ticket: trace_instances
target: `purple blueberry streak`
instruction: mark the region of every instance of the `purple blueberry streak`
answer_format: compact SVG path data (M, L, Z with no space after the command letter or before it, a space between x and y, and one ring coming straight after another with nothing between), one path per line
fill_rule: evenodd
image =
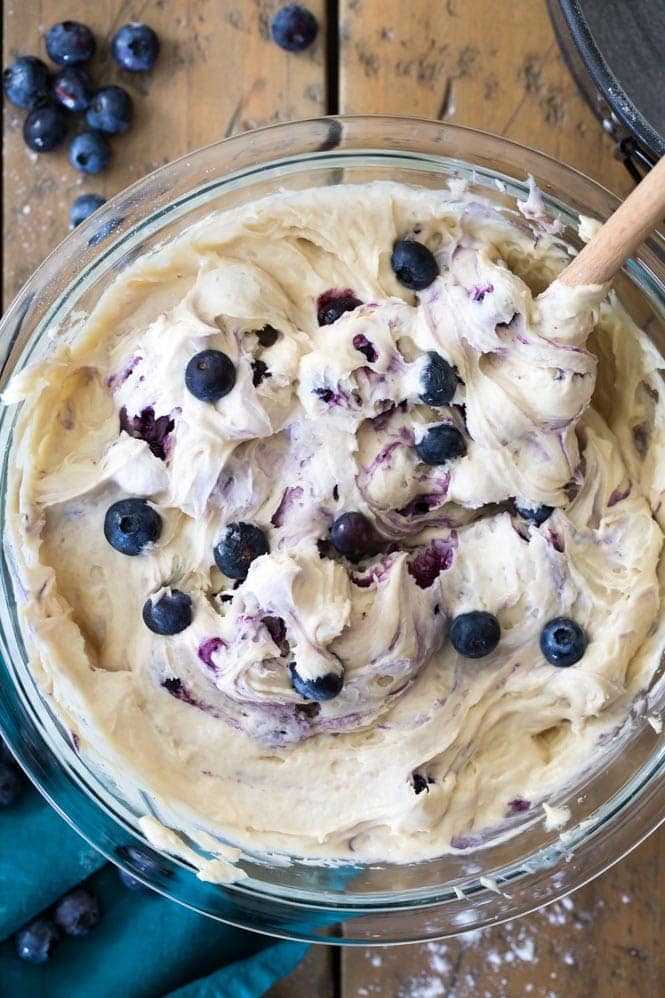
M354 348L359 352L365 356L369 363L375 362L378 358L378 354L372 343L362 334L358 334L354 336L352 343Z
M458 546L458 534L453 530L447 539L432 539L428 545L417 553L407 564L408 573L415 579L416 584L419 588L426 589L430 587L438 577L441 572L450 568L452 564L455 550Z
M608 502L608 508L612 507L625 499L630 495L633 483L629 482L625 489L616 489L612 492Z
M271 519L272 526L277 527L281 527L284 523L289 513L302 498L304 494L304 489L299 486L293 486L285 489L280 502Z
M199 658L208 668L214 672L216 668L212 657L221 650L226 648L226 644L220 637L213 637L202 642L199 646L197 653Z
M169 415L155 417L154 407L146 407L139 414L132 417L128 416L127 409L123 405L119 414L120 430L128 433L131 437L145 441L153 455L164 461L168 455L171 442L170 437L175 425L173 418Z
M472 301L477 302L482 302L487 294L494 292L494 286L490 283L483 285L476 285L474 286L470 295Z

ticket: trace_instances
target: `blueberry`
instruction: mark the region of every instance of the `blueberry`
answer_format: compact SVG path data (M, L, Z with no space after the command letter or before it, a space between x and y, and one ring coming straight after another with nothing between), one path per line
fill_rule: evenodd
M58 65L71 66L86 62L92 57L95 51L95 38L88 27L76 21L67 20L56 24L49 29L45 38L46 51L50 59Z
M317 318L319 326L329 325L337 321L344 312L351 311L362 304L360 300L352 295L345 294L341 295L337 295L329 293L325 293L318 298Z
M261 329L255 331L259 344L264 348L268 348L274 345L277 341L279 337L279 331L269 324L267 324Z
M357 307L362 303L352 288L332 287L320 293L316 300L317 318L320 325L329 324L335 321L344 312Z
M369 363L375 363L378 358L378 354L372 343L362 334L356 334L353 338L352 344L354 348L364 356Z
M81 172L89 174L97 174L108 166L111 155L111 149L108 139L101 131L83 132L74 138L69 148L69 158L72 165Z
M563 617L558 617L550 621L543 627L540 637L540 648L544 656L550 664L561 667L572 666L580 660L586 651L588 641L585 632L574 620Z
M461 433L454 426L447 424L436 424L428 428L426 432L416 446L416 451L423 462L430 465L440 465L464 455L466 451L465 441Z
M167 590L156 603L150 598L145 602L142 613L144 622L149 629L157 634L165 636L177 634L186 629L192 623L192 602L190 596L176 589Z
M494 650L500 641L500 627L499 622L495 616L485 611L472 611L457 616L453 619L450 629L450 639L453 646L458 653L464 657L476 659L486 656Z
M262 383L265 378L270 378L271 375L266 363L262 359L258 359L251 362L252 373L252 382L254 387L258 387Z
M113 58L120 67L131 72L142 72L150 70L154 64L159 54L159 40L154 30L147 25L138 23L129 23L120 28L113 38L111 46Z
M449 404L452 400L456 391L458 382L457 369L451 365L438 353L432 351L427 353L427 360L421 374L421 384L423 391L420 397L423 402L432 406L441 406Z
M260 556L269 553L270 549L268 540L265 533L255 525L241 522L229 524L223 538L215 547L213 552L215 561L221 572L231 579L242 580L246 578L251 562Z
M91 215L95 211L107 201L100 195L92 193L84 193L75 199L70 210L70 225L75 228Z
M422 290L432 284L439 273L438 265L434 256L426 246L414 240L399 240L394 245L391 257L391 264L397 278L402 285L412 290Z
M212 349L208 349L200 352L190 359L185 374L185 384L190 393L196 398L202 401L214 403L229 393L235 385L236 377L236 370L234 364L227 355L220 351Z
M298 4L291 4L279 10L276 14L271 24L271 32L273 39L278 46L290 52L299 52L309 47L315 40L318 29L317 20L309 10Z
M50 918L42 916L36 919L18 931L15 936L15 945L18 956L22 959L35 964L44 964L54 952L60 942L60 934L57 927Z
M10 806L17 800L23 787L24 782L20 774L15 767L10 764L0 761L0 809Z
M104 535L110 545L123 554L133 556L141 554L148 545L158 540L162 530L162 517L142 498L130 498L115 502L107 510L104 522Z
M64 112L58 107L51 105L46 105L31 110L24 121L23 130L23 137L26 144L30 149L38 153L49 152L61 145L66 139L68 128L67 122Z
M350 511L342 514L334 522L330 530L330 538L335 549L353 561L358 560L371 551L374 535L372 525L366 516L360 512Z
M119 418L120 429L135 438L144 440L153 454L161 460L165 460L170 447L171 435L176 423L169 415L156 416L154 408L149 406L141 410L137 415L130 417L124 406L120 409ZM122 219L112 219L106 223L88 240L88 245L98 244L103 237L102 232L106 235L122 221Z
M32 109L48 98L49 92L49 71L46 65L38 58L31 56L21 56L14 60L3 72L3 86L6 97L15 106L26 109Z
M425 791L429 792L429 781L425 776L415 771L412 776L412 786L415 794L418 795Z
M550 517L554 510L554 507L546 505L532 506L527 507L518 505L515 501L514 506L516 514L526 521L531 522L538 526L545 522Z
M70 66L62 69L51 79L51 91L53 99L66 110L75 112L86 111L90 104L95 89L95 85L86 70L78 66Z
M292 686L296 692L306 699L320 702L334 699L341 691L344 684L344 676L343 672L338 673L334 672L327 673L313 679L305 679L298 673L295 663L290 663L289 668Z
M86 115L87 124L92 128L108 134L122 133L128 129L133 117L133 102L128 92L120 86L111 85L99 89L91 102Z
M85 936L98 924L101 918L101 908L97 898L87 887L79 886L70 891L59 900L54 908L53 919L56 925L67 935L76 937Z

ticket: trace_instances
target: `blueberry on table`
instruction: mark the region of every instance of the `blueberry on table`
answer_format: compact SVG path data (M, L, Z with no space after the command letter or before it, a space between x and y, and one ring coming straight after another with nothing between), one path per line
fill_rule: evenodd
M70 212L70 225L74 228L80 224L102 205L106 203L106 199L100 195L93 193L84 193L76 198L71 207Z
M91 58L95 51L95 39L90 29L81 23L71 20L67 20L56 24L49 29L45 38L46 51L50 59L58 65L71 66L86 62Z
M330 530L330 538L335 549L341 554L353 561L358 560L371 551L374 538L374 531L371 523L365 515L357 511L349 511L340 515L334 522Z
M149 544L156 542L160 537L162 529L162 519L155 509L149 505L144 498L130 498L115 502L107 510L104 522L104 535L109 544L118 551L126 555L135 556L141 554Z
M266 534L257 525L241 522L229 524L223 537L213 550L214 559L221 572L229 578L237 580L245 580L251 563L258 557L269 553L270 549Z
M77 937L84 936L97 926L101 918L101 909L97 897L86 887L80 886L71 890L58 901L54 909L53 918L56 925L67 935Z
M22 776L11 764L0 761L0 809L11 806L18 798L23 787L24 782Z
M540 648L545 658L550 664L560 667L569 667L578 662L583 656L586 650L588 642L586 634L580 625L572 619L559 617L550 621L543 627L540 637Z
M355 296L346 294L338 295L328 292L319 296L317 312L317 319L320 326L332 324L338 320L342 314L348 311L352 311L363 303Z
M50 152L62 144L67 136L68 127L67 120L64 113L59 107L51 105L44 105L29 112L24 122L23 129L23 137L26 144L33 151L39 153Z
M554 511L554 507L548 505L530 506L520 506L515 501L514 506L516 514L525 521L534 523L534 525L539 526L547 520Z
M148 878L155 877L163 878L169 876L169 870L161 861L138 846L119 846L116 851L120 858L128 864L132 871ZM151 891L150 887L145 884L130 872L118 866L117 871L119 878L125 887L133 891ZM166 681L161 685L166 686Z
M111 85L99 89L92 100L86 114L87 124L92 128L110 134L122 133L128 129L133 117L133 102L128 92L120 86Z
M174 635L183 631L192 623L192 599L185 593L176 589L167 590L155 603L151 597L145 602L142 613L144 623L154 633L164 636Z
M81 172L89 174L96 174L102 171L108 166L111 156L111 150L109 142L105 135L99 131L81 133L73 139L69 149L69 158L72 165Z
M448 363L441 355L431 350L427 355L426 363L421 374L421 385L423 389L420 398L423 402L431 406L441 406L449 404L452 400L457 389L458 379L456 368Z
M3 72L3 88L8 101L18 107L30 110L48 98L49 92L49 71L46 65L38 58L31 56L21 56L14 60Z
M159 54L159 40L154 30L146 24L136 23L129 23L120 28L113 38L111 48L113 58L120 67L131 72L144 72L150 70L154 64Z
M185 372L185 383L188 390L193 396L201 401L214 403L229 393L235 385L236 377L236 369L233 363L227 355L220 351L212 349L208 349L200 352L190 359Z
M450 639L453 646L458 653L465 657L475 659L484 657L492 652L497 646L500 639L500 627L499 622L495 616L485 611L473 611L456 616L453 620L450 629Z
M318 25L316 18L307 8L297 4L291 4L279 10L276 14L271 24L271 30L272 38L278 46L289 52L300 52L312 45L317 35Z
M15 936L15 945L18 956L22 959L35 964L43 964L52 956L60 941L60 932L52 920L43 916L36 919L18 931Z
M439 273L438 265L434 256L425 245L414 240L399 240L394 245L391 257L391 266L399 282L409 289L418 291L426 288L431 285Z
M95 88L95 84L85 69L79 66L69 66L62 69L54 75L51 81L51 93L54 101L66 110L74 112L86 111L90 104Z
M301 677L297 670L295 663L290 663L289 668L293 689L305 699L321 702L333 699L340 693L344 685L344 673L330 672L312 679L308 679Z
M431 465L441 465L466 454L466 444L460 431L455 427L449 424L437 424L429 427L416 446L417 454L424 463Z

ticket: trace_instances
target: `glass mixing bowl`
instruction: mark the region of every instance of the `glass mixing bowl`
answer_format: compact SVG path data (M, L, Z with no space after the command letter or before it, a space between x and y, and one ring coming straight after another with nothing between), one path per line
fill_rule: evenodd
M188 865L148 846L137 822L152 806L138 792L131 800L120 794L111 776L86 762L40 692L30 670L18 622L11 576L3 551L0 602L0 728L26 770L51 804L99 851L165 895L209 916L262 932L307 940L363 944L413 941L451 935L524 914L573 891L620 859L662 821L665 752L662 741L643 715L662 710L665 699L664 668L594 767L582 765L579 780L552 802L570 808L572 816L564 834L544 831L542 814L515 817L517 834L477 851L409 865L381 864L337 868L294 860L290 865L270 865L250 856L241 862L249 879L222 887L198 880ZM0 330L1 388L13 372L47 352L57 329L75 312L88 311L129 260L173 237L211 210L228 208L275 191L383 179L436 188L457 176L504 208L514 210L514 196L525 197L527 173L532 173L543 192L547 207L566 227L564 237L577 246L578 212L604 220L617 205L617 199L590 179L546 156L486 133L425 120L369 116L309 120L264 128L204 148L149 175L115 198L68 236L36 272L7 311ZM615 283L626 308L662 349L665 345L665 240L655 236L626 267ZM16 407L0 411L0 514L4 524L8 467Z

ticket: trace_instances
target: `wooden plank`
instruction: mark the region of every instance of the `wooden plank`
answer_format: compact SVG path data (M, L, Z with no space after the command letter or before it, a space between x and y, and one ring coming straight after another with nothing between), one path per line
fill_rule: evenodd
M413 946L345 950L342 955L342 998L371 998L375 995L433 998L453 995L457 998L514 998L528 995L534 998L593 998L662 998L665 964L662 947L663 911L660 901L665 890L665 832L652 836L635 853L604 876L563 901L511 923L445 941Z
M271 122L326 113L324 0L308 0L309 7L319 18L320 32L312 48L298 55L284 53L269 39L269 22L281 2L274 0L183 0L176 3L148 0L138 3L114 0L69 0L64 10L61 0L5 0L3 66L18 54L36 54L45 59L43 36L48 27L65 16L88 23L95 33L99 47L90 69L98 83L118 83L130 90L135 102L135 120L128 134L112 138L113 160L110 169L95 177L83 177L68 164L66 148L38 157L25 147L20 134L25 113L4 101L3 224L4 250L4 302L8 302L46 254L55 247L68 231L68 208L76 196L86 190L110 196L149 171L193 149L241 130ZM124 73L116 67L109 55L109 42L119 25L138 18L155 27L163 48L154 70L150 75Z
M412 0L407 6L401 0L340 0L341 37L340 112L377 112L426 116L492 131L544 151L594 177L618 193L626 193L632 185L624 166L613 159L613 146L579 92L564 63L548 17L545 0L521 0L500 4L492 0Z
M269 40L269 22L282 0L185 0L170 4L160 0L134 3L111 0L69 0L64 10L61 0L5 0L3 66L18 54L36 54L44 58L43 33L63 16L85 22L94 30L99 47L90 69L98 83L118 83L130 90L135 102L135 121L127 135L114 138L112 167L97 177L83 177L69 165L65 149L40 157L30 153L22 142L21 130L25 112L4 103L3 221L4 251L3 287L6 304L43 258L68 232L68 210L73 199L85 190L110 196L153 169L189 151L231 134L275 121L318 115L326 112L325 35L324 0L308 0L308 5L319 19L319 34L313 47L303 54L286 54ZM109 41L119 26L135 18L150 24L160 36L161 54L152 74L136 76L121 72L109 57ZM274 996L333 998L333 954L329 947L314 947L284 986L276 985Z
M265 998L334 998L337 993L335 986L337 955L332 947L321 945L313 945L302 960L286 978L276 984L266 993Z
M408 7L397 0L341 0L340 111L347 112L409 113L479 127L536 147L582 170L622 195L633 186L624 167L613 158L613 145L578 92L558 50L543 0L522 0L500 5L490 0L412 0ZM351 998L377 994L432 998L439 995L469 996L569 995L573 998L591 995L657 998L662 992L665 969L661 946L665 876L665 833L659 833L602 879L575 894L569 904L461 940L383 950L345 950L342 955L342 996Z

